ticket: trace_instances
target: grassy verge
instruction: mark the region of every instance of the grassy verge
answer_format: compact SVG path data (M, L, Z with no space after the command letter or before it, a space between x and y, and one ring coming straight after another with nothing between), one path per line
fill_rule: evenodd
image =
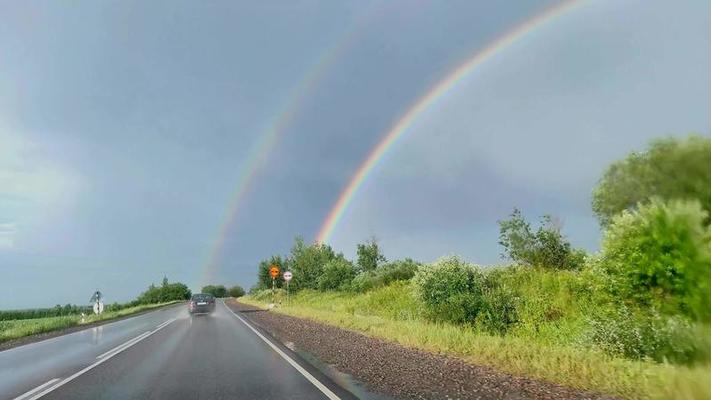
M16 339L36 334L45 333L80 325L84 325L96 322L114 319L143 311L177 303L177 301L146 305L140 305L119 310L106 312L100 315L89 315L82 321L81 315L30 319L22 320L0 321L0 342Z
M611 394L630 399L711 399L711 366L705 365L690 368L658 363L633 361L617 358L574 344L554 344L547 334L535 341L526 333L497 336L486 334L468 327L429 322L421 318L422 313L417 302L411 297L408 285L399 283L361 294L334 292L303 291L292 297L289 305L275 308L277 312L318 321L420 349L459 357L475 364L486 365L514 374L527 376L578 388ZM270 297L247 297L239 298L246 303L262 306L271 301ZM278 292L277 302L283 303L282 293Z

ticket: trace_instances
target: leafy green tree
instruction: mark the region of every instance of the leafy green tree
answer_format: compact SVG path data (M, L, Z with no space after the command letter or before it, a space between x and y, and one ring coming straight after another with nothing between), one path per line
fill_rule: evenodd
M319 276L323 273L324 266L337 256L329 245L316 243L309 245L305 245L302 237L297 237L291 251L290 257L288 262L293 273L293 277L291 283L291 287L295 289L317 289Z
M650 203L640 205L637 210L627 211L615 216L604 235L599 265L607 278L607 288L611 293L613 299L619 299L644 308L650 307L668 315L684 315L694 320L711 321L711 227L705 226L704 222L708 215L697 200L690 201L674 200L666 203L654 198Z
M363 243L357 245L357 264L360 271L374 271L381 263L385 263L387 261L385 257L381 252L377 241L374 237Z
M344 289L348 288L356 273L355 267L352 262L346 259L342 255L338 255L327 263L324 267L322 273L318 279L318 288L321 290L329 290Z
M157 288L154 284L150 284L149 288L138 297L135 302L137 304L150 304L189 299L192 294L189 288L184 283L167 283Z
M210 294L217 298L219 298L226 297L227 293L227 290L224 285L207 285L207 286L202 287L201 292L206 294Z
M261 261L258 266L258 280L257 284L260 289L268 289L272 287L272 279L269 273L269 271L272 265L279 267L281 273L275 280L275 285L278 289L284 286L284 282L282 274L289 268L289 260L278 255L274 255L267 259Z
M240 297L245 295L245 291L241 286L237 285L234 286L228 289L228 294L232 297L236 297L234 298Z
M609 224L614 216L624 210L634 209L640 203L645 203L655 196L665 200L676 199L698 199L705 210L711 213L711 142L711 138L693 135L685 139L668 138L652 141L645 152L633 152L624 159L609 166L593 192L592 208L603 226Z
M585 261L585 253L581 250L572 249L571 245L562 234L560 228L550 215L543 216L538 230L534 232L529 224L522 215L520 210L515 208L509 219L499 221L500 229L499 244L503 246L504 250L502 257L510 259L517 263L532 266L538 266L553 269L580 269Z

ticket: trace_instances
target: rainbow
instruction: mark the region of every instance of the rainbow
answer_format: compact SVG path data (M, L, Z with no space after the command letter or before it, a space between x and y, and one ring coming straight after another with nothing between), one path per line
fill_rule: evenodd
M357 192L371 174L375 167L385 155L416 121L417 117L431 107L465 77L481 65L537 28L557 18L585 2L585 0L570 0L556 5L547 9L522 23L493 41L483 48L437 83L412 105L407 111L391 128L371 151L356 171L345 188L340 194L336 202L325 219L315 239L316 243L325 243L329 241L336 227L342 219Z
M314 65L289 93L279 112L275 113L275 118L268 123L266 128L259 138L251 147L246 158L240 167L235 189L232 194L226 211L204 266L201 280L203 286L214 281L220 258L228 236L234 229L240 209L258 174L279 139L301 107L303 98L310 92L327 73L345 50L349 48L358 36L359 28L368 20L387 10L383 6L379 9L373 7L352 23L322 54Z

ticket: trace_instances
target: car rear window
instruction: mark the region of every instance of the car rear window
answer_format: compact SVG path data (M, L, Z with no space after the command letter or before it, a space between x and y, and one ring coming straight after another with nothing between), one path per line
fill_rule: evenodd
M212 299L213 297L212 295L204 294L196 294L192 296L192 300L201 301L207 301Z

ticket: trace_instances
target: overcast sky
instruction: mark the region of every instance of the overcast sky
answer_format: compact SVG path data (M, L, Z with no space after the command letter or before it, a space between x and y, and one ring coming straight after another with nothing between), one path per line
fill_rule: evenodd
M165 275L197 289L249 150L281 112L300 83L321 65L310 85L299 91L293 114L244 199L218 258L217 283L252 285L258 260L275 253L287 253L296 234L311 242L338 195L366 155L399 117L430 87L501 34L557 2L553 1L293 1L257 2L131 1L0 2L0 309L87 302L94 289L101 289L109 301L127 301ZM590 209L590 193L605 166L658 136L711 133L711 5L706 1L592 1L533 31L476 69L434 106L428 109L375 169L335 230L331 245L351 257L357 243L375 234L389 259L411 257L427 262L453 252L480 264L501 264L497 222L518 206L531 221L548 212L560 218L573 245L596 251L601 233Z

